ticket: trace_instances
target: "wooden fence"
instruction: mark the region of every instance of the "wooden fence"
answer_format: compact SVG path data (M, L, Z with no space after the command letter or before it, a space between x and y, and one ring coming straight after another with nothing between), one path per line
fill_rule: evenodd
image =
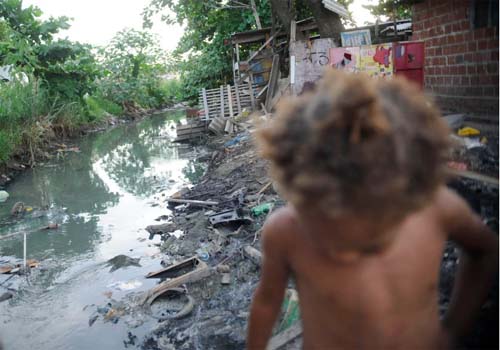
M199 97L199 104L200 108L203 112L201 119L205 121L211 120L217 117L221 117L225 119L240 114L244 108L248 108L255 109L257 96L257 84L244 83L244 85L228 85L213 89L208 89L203 88L200 92Z

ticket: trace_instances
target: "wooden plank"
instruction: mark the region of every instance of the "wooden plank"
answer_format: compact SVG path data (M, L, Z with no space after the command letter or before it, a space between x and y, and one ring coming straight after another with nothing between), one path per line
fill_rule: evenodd
M202 267L207 265L196 257L191 257L180 262L154 272L150 272L144 277L149 278L174 278L179 276L175 276L179 271L184 269L189 268L195 269L200 263Z
M251 103L252 110L255 110L255 103L254 92L253 87L250 80L249 79L248 84L249 92Z
M223 86L220 86L219 90L220 100L220 112L221 116L224 116L224 90Z
M192 283L207 277L215 271L206 265L184 275L161 283L144 293L141 304L145 304L146 303L150 304L160 295L165 291L171 288L174 288L187 283Z
M242 110L240 100L239 89L239 87L236 81L234 87L236 97L238 113L238 115L241 115Z
M218 202L210 201L202 201L192 200L182 199L170 198L166 198L165 201L166 202L178 203L183 204L188 204L205 206L206 205L216 205L220 204Z
M268 85L267 85L257 94L256 98L257 97L258 100L264 93L265 92L267 91L268 87Z
M491 185L497 188L499 188L499 182L498 178L493 177L474 172L465 170L459 170L448 168L447 171L449 174L469 179L474 180Z
M274 96L277 83L279 76L279 55L274 55L273 60L271 74L269 81L268 86L265 104L267 110L270 110L271 103L273 96Z
M230 85L227 85L227 90L228 96L229 108L230 116L231 118L234 114L233 109L232 96L231 92Z
M206 90L204 87L202 90L203 95L203 99L205 115L209 115L208 103L207 102Z
M225 124L225 120L224 118L219 116L215 116L209 126L209 129L215 133L217 134L221 134L223 131Z
M292 20L290 24L290 42L295 42L296 40L296 21L294 20Z
M185 134L188 133L204 131L207 128L204 125L202 126L194 127L187 129L178 129L177 131L177 135Z
M302 325L298 322L271 338L267 347L266 346L266 350L277 350L279 349L288 343L292 341L301 335L303 331Z
M271 36L262 46L260 46L256 52L254 52L247 61L248 62L252 61L268 44L275 38L275 36L279 34L279 30L275 35Z

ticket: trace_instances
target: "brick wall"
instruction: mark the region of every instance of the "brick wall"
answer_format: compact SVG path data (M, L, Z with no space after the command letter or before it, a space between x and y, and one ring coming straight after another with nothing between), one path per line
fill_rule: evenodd
M445 110L483 114L494 114L498 119L499 99L499 52L498 27L474 29L470 19L471 5L471 0L426 0L413 6L413 33L412 40L423 40L425 44L425 88L427 93L434 96L440 106Z

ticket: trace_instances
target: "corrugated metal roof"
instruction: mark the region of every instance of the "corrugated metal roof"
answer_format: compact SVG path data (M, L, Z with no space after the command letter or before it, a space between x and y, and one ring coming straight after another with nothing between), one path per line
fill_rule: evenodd
M412 22L408 22L404 23L398 23L396 26L396 30L399 32L408 30L412 28ZM394 31L394 26L389 26L380 31L380 33L383 33L390 30Z
M343 17L348 18L350 18L349 13L345 7L337 2L332 0L322 0L323 5L329 10Z

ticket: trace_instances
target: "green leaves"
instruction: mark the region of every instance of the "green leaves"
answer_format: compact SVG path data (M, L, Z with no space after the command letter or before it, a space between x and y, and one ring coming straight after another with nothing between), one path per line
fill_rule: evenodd
M403 0L379 0L376 5L362 5L367 9L376 17L385 16L390 18L392 20L395 16L396 20L401 19L407 19L412 17L411 9L411 5L407 1Z
M152 25L151 18L157 14L163 14L166 23L173 23L175 14L175 21L184 26L184 34L180 41L169 64L172 70L180 74L183 98L195 102L198 94L198 90L204 87L212 87L228 83L232 80L232 72L231 67L232 57L231 46L224 45L224 40L229 39L233 33L248 30L257 29L255 20L251 8L243 8L233 9L227 6L228 1L216 0L199 1L195 0L151 0L149 6L143 11L144 25L147 27ZM271 9L269 0L256 0L257 9L263 26L271 26Z
M100 50L101 63L106 71L99 83L99 89L105 97L119 104L123 104L133 102L144 107L156 107L167 102L161 87L162 76L167 72L167 55L160 47L157 37L149 32L132 29L124 29L116 34L109 45L105 48Z

